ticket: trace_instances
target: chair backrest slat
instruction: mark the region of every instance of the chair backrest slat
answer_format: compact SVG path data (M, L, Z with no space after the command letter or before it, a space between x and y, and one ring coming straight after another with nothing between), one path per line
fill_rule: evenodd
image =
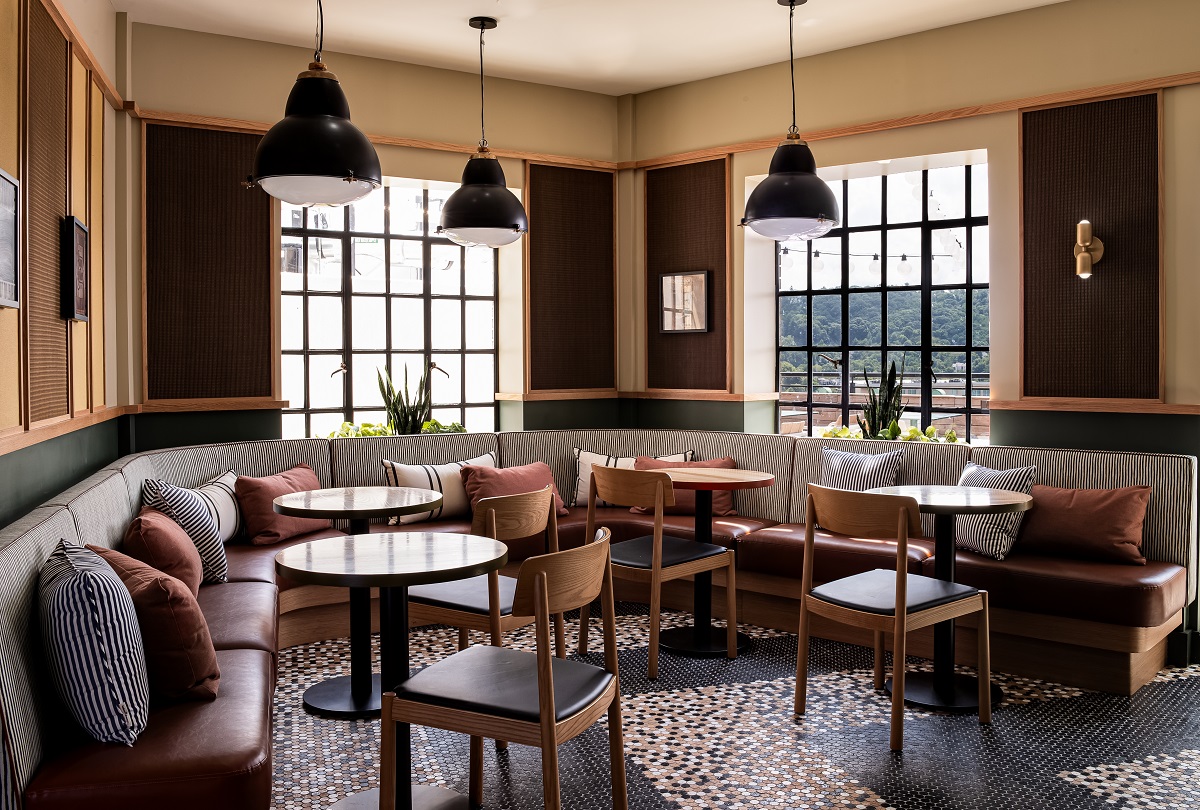
M606 528L597 540L575 549L528 558L522 564L518 574L513 606L513 616L535 616L537 607L536 580L539 573L546 573L548 610L550 614L560 613L589 605L601 594L609 557L609 534Z
M622 506L654 508L659 487L661 484L663 496L663 506L668 507L675 505L674 492L670 477L666 473L659 471L637 470L603 467L597 465L592 467L592 479L595 483L597 494L599 498L610 503Z
M472 534L491 537L501 542L529 537L546 531L552 507L552 489L548 486L541 490L521 494L483 498L475 504L472 525Z
M818 524L827 531L868 539L896 539L898 514L904 510L908 516L908 537L919 537L923 535L917 501L910 497L849 491L824 487L809 483L808 494L813 498Z

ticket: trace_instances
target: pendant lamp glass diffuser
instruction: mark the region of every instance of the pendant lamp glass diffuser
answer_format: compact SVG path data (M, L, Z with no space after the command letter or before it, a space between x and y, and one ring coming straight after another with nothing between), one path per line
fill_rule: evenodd
M741 224L768 238L778 241L815 239L826 234L840 223L840 211L835 195L823 180L816 175L816 162L806 142L800 138L796 122L793 28L795 6L807 0L777 0L780 4L789 6L789 61L792 89L792 123L785 140L778 145L770 163L769 174L750 194Z
M515 242L528 230L528 220L522 204L507 187L504 174L499 162L489 149L486 138L484 111L484 73L483 68L484 32L497 27L497 20L486 17L474 17L468 23L480 31L481 136L477 152L469 158L462 176L462 186L448 197L443 206L437 233L460 245L468 247L481 246L496 248Z
M256 152L252 179L270 195L297 206L329 205L340 206L362 199L383 183L378 155L369 140L351 121L348 102L337 78L322 61L323 31L323 8L318 0L318 26L313 63L298 75L287 101L284 118L272 127L261 140Z

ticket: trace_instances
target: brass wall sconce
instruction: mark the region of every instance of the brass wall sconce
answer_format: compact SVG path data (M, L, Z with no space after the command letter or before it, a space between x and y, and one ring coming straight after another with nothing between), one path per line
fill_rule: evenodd
M1081 220L1077 226L1077 243L1074 248L1074 253L1076 260L1076 274L1079 278L1086 279L1092 275L1093 265L1101 260L1104 252L1103 242L1097 237L1093 236L1092 224L1086 220Z

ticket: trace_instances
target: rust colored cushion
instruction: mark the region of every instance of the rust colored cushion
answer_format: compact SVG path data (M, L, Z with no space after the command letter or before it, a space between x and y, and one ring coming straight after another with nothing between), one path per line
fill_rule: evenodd
M469 501L473 509L478 500L483 498L528 493L543 489L548 485L552 487L555 507L559 516L566 516L568 512L558 491L550 468L544 461L515 467L499 468L470 465L463 467L460 472Z
M114 550L96 546L87 546L105 560L121 578L131 595L143 637L150 690L158 697L170 701L215 699L218 691L220 672L214 647L205 618L195 597L181 581L138 560Z
M684 462L665 461L646 456L638 456L635 462L634 470L655 470L673 468L703 468L736 469L736 462L730 457L708 460ZM664 509L665 515L694 515L696 499L695 490L674 489L675 505ZM737 514L733 506L732 492L728 490L714 490L712 496L712 515L717 516L733 516ZM652 513L653 509L641 507L632 507L631 512L643 514Z
M277 514L273 509L273 499L284 494L321 489L321 484L312 468L306 464L300 464L291 469L273 476L258 478L239 476L235 484L235 492L250 542L256 545L268 545L299 535L330 528L331 520L294 517Z
M1147 486L1134 486L1115 489L1072 489L1035 485L1032 489L1033 506L1025 516L1018 542L1021 552L1091 559L1144 566L1147 561L1140 551L1144 521L1152 489Z
M169 516L151 507L143 507L126 531L122 546L125 554L181 581L195 596L198 592L203 576L202 562L196 546L184 529Z

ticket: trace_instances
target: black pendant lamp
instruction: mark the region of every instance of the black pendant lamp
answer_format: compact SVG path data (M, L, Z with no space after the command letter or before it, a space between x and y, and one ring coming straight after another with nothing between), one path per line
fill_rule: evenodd
M791 240L808 240L822 236L840 223L839 207L834 192L815 174L816 162L806 142L800 138L796 122L796 103L794 59L793 25L795 6L804 4L808 0L778 0L779 4L789 7L789 64L791 71L792 103L792 122L785 140L778 145L770 164L769 174L750 194L741 224L768 238L778 241Z
M498 160L489 150L485 134L484 105L484 31L497 28L497 21L489 17L473 17L468 24L479 31L481 111L481 134L477 152L470 157L463 173L461 187L450 195L443 205L438 233L465 247L484 246L495 248L515 242L528 230L528 220L522 204L507 187L503 171Z
M351 122L348 103L338 80L322 61L323 35L323 10L321 0L317 0L318 24L313 62L299 74L287 101L284 117L265 134L256 151L252 180L272 196L297 206L329 205L340 206L359 200L381 185L382 177L378 156L368 138Z

